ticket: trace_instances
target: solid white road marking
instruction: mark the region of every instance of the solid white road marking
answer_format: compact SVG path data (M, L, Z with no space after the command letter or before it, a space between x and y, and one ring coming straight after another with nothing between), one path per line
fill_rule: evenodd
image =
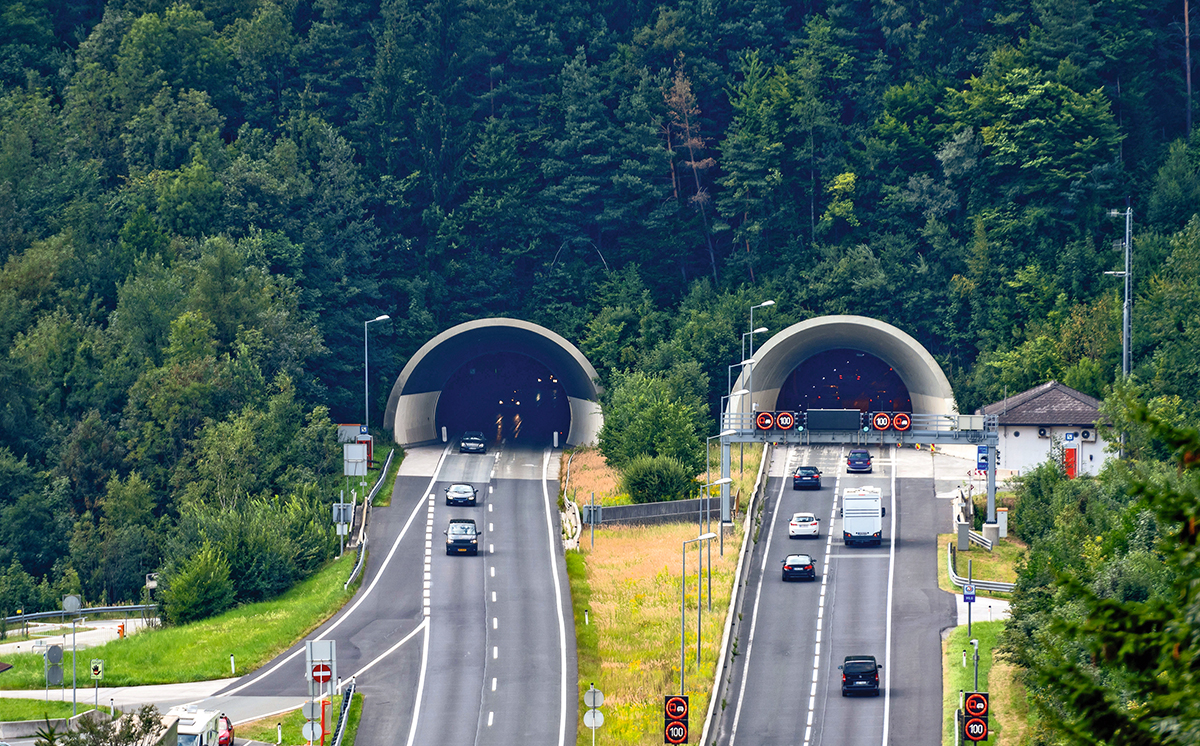
M558 620L560 651L560 718L558 746L565 746L568 703L567 658L565 614L563 598L555 552L556 538L553 525L550 496L548 490L548 466L552 451L548 449L544 452L542 485L550 552L550 559L554 589L558 611Z
M429 657L429 620L425 619L423 623L425 630L423 637L422 660L415 702L415 707L407 743L409 746L413 746L415 739L418 724Z
M884 704L882 745L887 746L889 737L890 725L890 702L892 661L891 656L892 644L893 597L895 568L896 514L896 473L895 450L893 449L891 464L891 504L890 511L892 516L889 534L890 541L885 644Z

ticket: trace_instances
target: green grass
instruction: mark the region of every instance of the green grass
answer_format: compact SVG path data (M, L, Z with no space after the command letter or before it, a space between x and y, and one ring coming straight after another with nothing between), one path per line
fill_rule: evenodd
M965 625L956 627L944 643L943 682L943 707L944 713L943 744L954 744L954 712L959 707L959 691L974 691L974 672L973 649L968 641L972 638L979 640L979 691L989 691L993 712L989 720L989 730L1002 739L1003 729L994 707L996 700L1005 697L1007 693L988 686L1000 683L991 681L991 674L993 666L993 650L1003 630L1004 621L973 623L970 637ZM997 746L1001 741L994 734L987 742L993 746ZM964 648L966 652L966 667L962 664Z
M968 552L959 552L957 559L957 573L964 578L968 575L968 561L971 562L972 578L979 580L1015 582L1017 578L1016 567L1027 549L1024 544L1012 537L1000 540L991 553L974 544ZM939 588L952 593L961 593L961 588L950 583L946 559L946 548L948 543L957 540L954 534L938 534L937 557L939 577ZM977 590L977 596L1007 598L1010 594Z
M189 682L230 677L230 654L234 656L238 676L257 669L293 645L338 611L353 594L353 589L344 591L343 585L356 560L355 554L347 554L329 564L315 575L274 600L239 607L213 618L184 626L149 630L84 651L79 656L81 675L85 676L88 660L97 658L105 661L104 686L127 686ZM43 658L34 652L6 656L14 668L0 675L0 689L35 689L44 687ZM64 657L66 680L70 679L70 658Z
M389 507L394 487L394 483L398 473L399 466L405 455L404 451L399 445L394 445L387 449L379 448L382 455L376 468L369 470L367 480L369 490L379 478L379 472L386 458L387 450L394 448L396 452L383 485L373 502L374 507Z
M73 706L71 701L14 698L0 698L0 722L10 722L66 718L73 717ZM86 695L90 693L87 689L81 689L79 693L78 714L96 709ZM109 712L108 706L100 706L101 711ZM56 698L59 692L55 692Z
M307 743L302 734L302 730L306 721L300 708L289 712L236 726L234 735L239 739L247 739L272 744L277 742L277 725L282 725L282 745L287 746L301 746ZM363 703L363 695L356 692L351 703L350 716L343 742L344 746L353 746L361 718ZM342 697L335 697L327 711L326 727L332 732L340 715Z

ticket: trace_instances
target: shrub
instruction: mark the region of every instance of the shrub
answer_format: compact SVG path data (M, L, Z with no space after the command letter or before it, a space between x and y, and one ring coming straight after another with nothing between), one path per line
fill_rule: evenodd
M622 488L635 504L686 498L696 486L687 466L677 459L669 456L655 456L643 455L634 458L628 462L622 476Z
M166 588L163 594L163 615L169 621L176 624L182 624L207 618L226 610L233 604L234 592L228 560L210 543L206 541L200 550L181 564L177 572L168 575L165 582Z

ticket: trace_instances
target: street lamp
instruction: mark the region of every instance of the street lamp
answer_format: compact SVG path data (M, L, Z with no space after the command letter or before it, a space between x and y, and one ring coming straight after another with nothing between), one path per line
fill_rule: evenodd
M730 380L729 386L732 387L732 369L740 367L743 368L752 367L755 362L753 359L747 358L738 363L727 366L728 368L727 374ZM750 394L750 390L744 388L728 395L731 397L735 395L742 396ZM739 416L738 420L740 424L745 406L739 405ZM748 428L753 428L753 421L750 422ZM744 374L739 374L739 377Z
M755 309L760 308L769 307L775 305L775 301L772 299L750 307L750 329L755 330L754 326L753 313ZM755 410L752 393L753 389L753 368L751 368L748 383L748 387L751 393L750 400L751 411ZM749 358L753 360L754 354L754 331L750 332Z
M711 534L711 487L729 485L733 480L727 477L704 485L704 496L701 506L701 523L698 530L705 531L705 520L707 520L707 531ZM709 610L711 611L711 596L712 592L711 583L711 542L707 546L708 552L707 556L708 572L708 585L707 589ZM735 431L727 431L718 436L709 437L718 437L733 433ZM721 533L723 549L723 528Z
M979 691L978 682L979 653L978 649L979 645L978 639L972 639L968 641L974 648L974 691Z
M770 330L766 327L760 327L748 332L742 334L742 357L746 358L745 350L747 337L751 337L755 334L768 332Z
M734 397L742 397L750 392L746 389L742 388L721 397L720 420L722 424L726 423L728 418L728 414L727 410L729 401ZM730 366L731 368L736 366Z
M364 322L364 425L369 433L369 396L368 392L369 370L368 340L367 325L376 322L390 319L390 315L384 314L373 319Z
M686 594L686 546L690 543L710 540L717 535L712 533L706 533L695 538L682 541L681 588L681 658L680 681L680 695L685 693L685 680L684 676L686 663L686 654L685 650L686 634L685 602ZM700 639L699 634L700 626L698 621L697 658L697 667L699 667L700 659ZM700 605L698 600L698 620L700 612ZM698 572L698 588L700 580Z
M1124 252L1124 271L1108 271L1103 274L1124 278L1124 293L1122 327L1122 369L1123 377L1128 377L1130 373L1131 303L1131 249L1132 207L1127 207L1124 211L1116 210L1109 210L1108 215L1113 218L1124 216L1125 220L1125 231L1123 244Z

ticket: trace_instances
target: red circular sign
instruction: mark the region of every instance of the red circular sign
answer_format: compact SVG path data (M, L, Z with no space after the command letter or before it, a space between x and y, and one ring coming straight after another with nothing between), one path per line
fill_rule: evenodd
M887 413L880 412L873 415L872 420L873 427L877 430L886 430L891 425L892 419Z
M688 727L686 723L682 721L672 721L667 723L665 727L664 738L665 742L669 744L684 744L688 742Z
M911 427L912 421L911 417L906 413L896 413L892 418L891 423L894 428L899 431L906 431Z
M968 714L972 716L985 716L988 712L988 698L984 695L980 693L969 693L965 700L965 709Z
M682 696L672 696L667 699L665 705L665 712L669 718L682 720L687 717L689 707L687 698Z
M774 425L774 415L770 412L761 412L756 415L756 427L760 430L770 430Z
M964 734L967 739L974 742L982 741L988 739L988 724L986 720L976 717L972 717L965 722L964 727Z
M775 415L776 426L780 429L785 430L789 430L793 428L795 424L795 416L790 412L780 412Z
M321 663L312 665L312 676L313 680L319 683L326 683L330 681L332 677L332 671L329 665Z

